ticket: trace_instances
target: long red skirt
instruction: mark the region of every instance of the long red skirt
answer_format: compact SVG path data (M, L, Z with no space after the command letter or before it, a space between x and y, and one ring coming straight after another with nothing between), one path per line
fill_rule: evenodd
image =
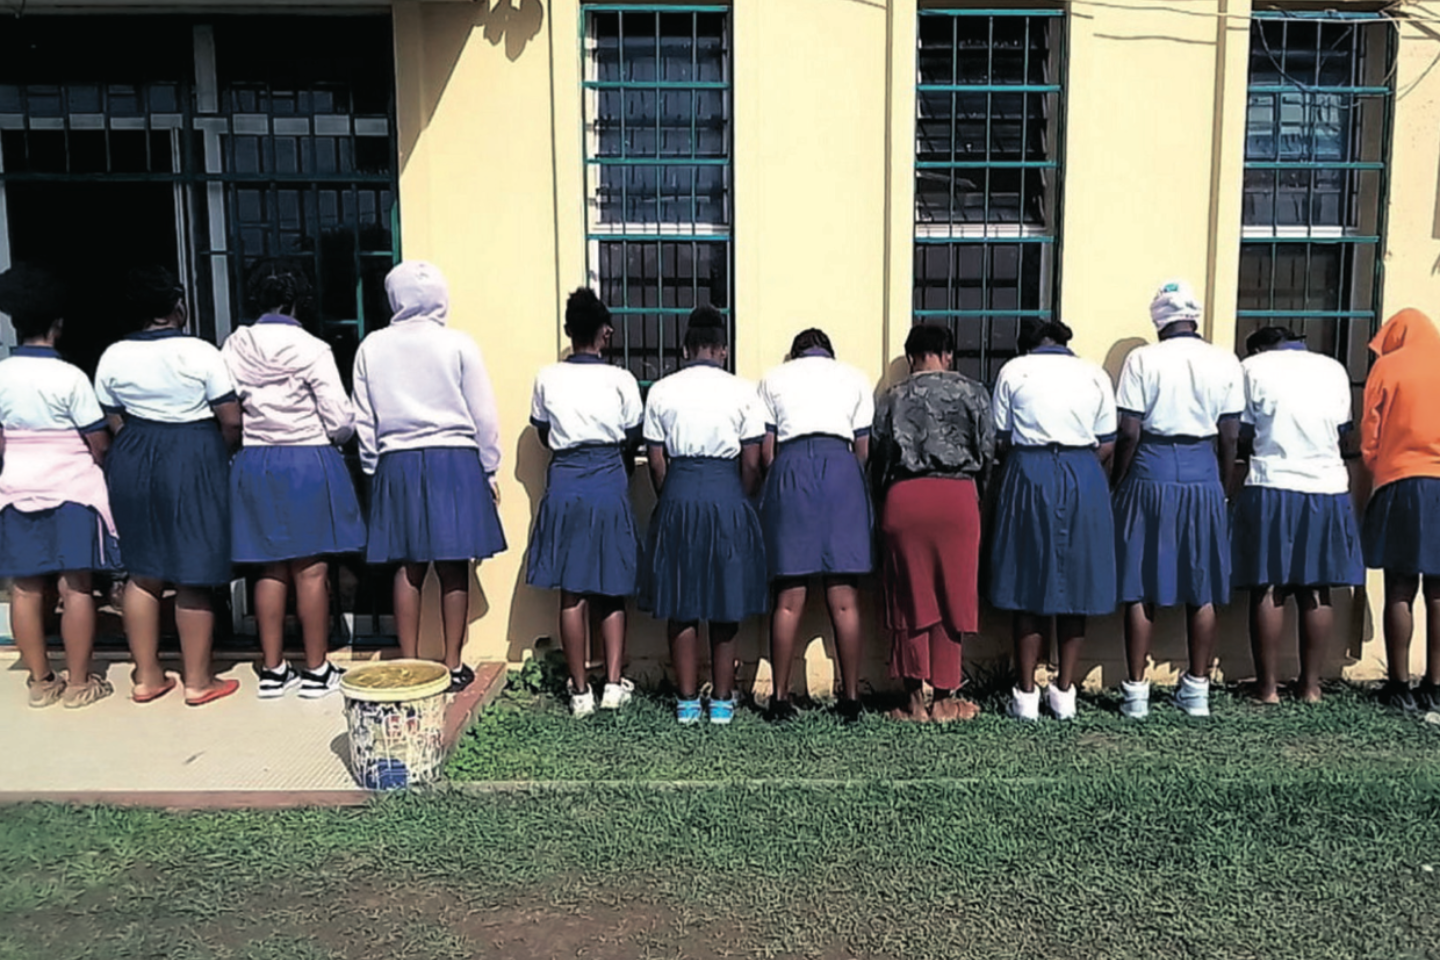
M925 478L898 482L886 494L881 519L884 589L887 624L892 637L891 676L928 681L938 689L957 689L960 683L960 641L964 634L979 630L978 574L981 528L978 493L972 480Z

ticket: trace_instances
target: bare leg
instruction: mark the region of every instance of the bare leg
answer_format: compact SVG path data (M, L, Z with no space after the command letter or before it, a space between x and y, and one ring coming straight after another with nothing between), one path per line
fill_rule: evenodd
M890 719L912 722L928 722L931 718L925 701L924 688L924 682L920 679L905 677L903 683L908 697L906 706L889 711Z
M698 624L694 622L683 623L672 620L668 622L668 634L670 649L675 671L679 698L683 700L694 700L698 695L698 660L697 656L698 636Z
M95 604L92 593L92 577L90 571L66 571L59 576L59 587L63 602L61 629L66 658L69 684L79 687L88 684L91 670L96 624Z
M214 617L209 590L197 587L177 586L176 621L180 639L183 668L183 679L187 699L196 699L209 692L219 684L212 671L211 652L213 637Z
M442 599L442 622L445 645L445 665L452 670L462 667L462 652L468 630L469 596L469 561L446 561L435 563L436 572L439 579Z
M780 580L775 583L776 594L771 621L771 657L773 681L773 699L788 701L791 694L791 677L800 620L805 606L807 587L803 580Z
M44 606L46 590L46 577L15 578L12 590L11 615L11 629L22 660L29 672L31 682L39 682L49 679L52 673L46 645L46 632L44 626ZM78 682L85 681L83 674Z
M1065 691L1071 690L1077 678L1079 661L1083 648L1086 634L1087 620L1086 616L1061 616L1056 618L1056 635L1059 648L1059 668L1056 682L1060 690Z
M720 622L709 624L712 666L712 692L715 699L728 700L734 698L737 646L736 639L740 624L731 622Z
M599 628L604 649L606 676L606 683L617 684L621 681L625 655L627 620L625 601L624 597L597 597L593 599L600 621Z
M1256 698L1267 704L1279 704L1278 681L1278 653L1283 625L1285 597L1281 591L1271 586L1251 588L1249 606L1252 655L1256 676Z
M284 621L289 587L291 580L291 564L287 561L266 564L257 580L254 590L255 612L264 668L268 670L279 670L283 662Z
M1217 620L1214 604L1207 604L1199 607L1187 607L1189 647L1189 671L1191 676L1198 679L1208 678L1214 651Z
M566 660L572 689L578 693L584 692L588 685L589 605L587 598L579 594L562 591L559 624L563 652Z
M1410 644L1413 631L1413 604L1419 585L1419 576L1413 577L1387 570L1384 575L1385 585L1384 629L1388 675L1391 682L1408 684L1410 680L1409 661Z
M321 669L327 661L329 650L330 622L330 605L328 563L320 556L290 560L289 569L295 586L297 615L301 623L306 669L313 672Z
M1300 662L1299 693L1306 702L1315 703L1321 700L1320 673L1333 626L1333 610L1329 588L1300 588L1295 593L1299 614Z
M1034 677L1041 655L1042 648L1050 619L1023 612L1015 612L1013 620L1015 669L1017 673L1017 686L1023 692L1032 693L1035 687Z
M419 637L422 589L428 564L421 563L403 563L396 571L393 584L394 613L398 643L402 658L417 658L419 651Z
M826 599L834 631L835 641L841 676L843 698L852 701L860 699L858 690L862 652L862 639L858 599L858 581L852 577L832 577L826 579Z
M1148 662L1154 623L1154 605L1138 602L1133 602L1126 605L1125 616L1125 631L1129 680L1136 683L1143 681Z
M156 579L132 576L126 585L123 606L123 620L129 646L135 666L133 696L141 699L159 692L166 686L166 676L160 665L159 652L160 612L163 583Z
M1440 685L1440 585L1439 578L1427 576L1424 579L1424 594L1427 616L1427 656L1426 679L1430 685Z

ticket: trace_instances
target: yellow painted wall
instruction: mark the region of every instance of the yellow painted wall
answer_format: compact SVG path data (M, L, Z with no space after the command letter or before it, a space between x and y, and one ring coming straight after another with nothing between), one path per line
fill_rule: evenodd
M529 523L543 490L544 453L527 425L529 388L535 369L560 357L562 296L586 280L578 0L478 0L477 4L395 3L400 115L402 232L406 256L434 259L452 280L454 325L472 332L486 352L500 401L506 450L502 514L512 549L481 567L469 656L517 661L554 629L555 597L523 587L523 551ZM881 380L895 375L910 317L916 0L733 0L736 366L754 379L781 359L795 331L816 324L830 332L840 356ZM1107 0L1103 6L1076 2L1071 10L1061 312L1077 333L1074 347L1116 373L1128 350L1153 336L1146 309L1151 292L1166 276L1185 275L1205 294L1213 339L1232 344L1239 244L1249 0L1197 0L1165 11L1149 0ZM1385 309L1432 300L1440 254L1440 206L1436 194L1440 139L1440 71L1421 77L1440 49L1433 24L1404 26L1396 83L1416 86L1398 100ZM1374 602L1340 600L1335 671L1374 677L1381 663L1372 629ZM1118 617L1095 622L1090 641L1091 683L1116 683L1122 647ZM656 680L666 661L662 628L638 614L631 623L633 673ZM1250 668L1242 602L1223 617L1220 665L1225 675L1244 676ZM1185 647L1177 616L1165 615L1156 652L1158 677L1172 676ZM989 660L1008 651L1008 623L993 614L967 654ZM767 683L759 624L741 633L746 676ZM827 691L831 674L824 644L810 644L806 670L813 692ZM874 628L867 681L886 686L884 639ZM648 483L637 474L636 503L648 514Z

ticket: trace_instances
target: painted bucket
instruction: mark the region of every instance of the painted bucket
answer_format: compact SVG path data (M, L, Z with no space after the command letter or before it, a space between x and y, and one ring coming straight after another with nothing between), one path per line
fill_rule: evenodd
M446 695L451 679L445 665L429 661L401 659L351 667L340 680L344 697L353 774L361 787L371 790L392 790L432 783L438 778L444 758L443 731Z

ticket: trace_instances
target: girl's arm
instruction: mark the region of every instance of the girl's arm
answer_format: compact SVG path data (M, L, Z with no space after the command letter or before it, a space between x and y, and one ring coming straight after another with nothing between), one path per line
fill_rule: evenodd
M1120 415L1118 437L1115 445L1114 464L1112 475L1112 487L1118 487L1128 474L1138 447L1141 435L1142 422L1140 418L1128 413Z
M82 435L97 466L103 467L105 458L111 443L110 433L104 428L87 432Z
M647 447L647 459L649 471L653 487L658 496L662 491L668 471L668 464L665 445L649 443Z
M363 342L356 355L353 370L353 404L355 412L355 425L362 470L367 475L374 474L378 460L377 437L377 422L370 399L365 358L365 345Z
M327 348L316 360L307 378L322 426L331 443L339 445L349 440L355 434L355 415L354 408L344 389L332 351Z
M219 424L222 435L228 448L232 453L240 448L242 439L242 430L241 407L238 400L230 400L213 405L214 415Z
M863 470L868 460L870 449L870 437L868 433L855 438L853 442L853 452Z
M773 465L776 457L776 434L772 431L767 431L764 439L761 445L762 449L761 458L762 467L764 472L768 472Z
M1238 417L1229 417L1219 422L1218 431L1217 453L1220 463L1220 477L1228 498L1232 498L1237 492L1236 479L1242 474L1237 467L1238 442L1241 424Z
M752 497L759 491L763 474L761 461L762 457L762 443L750 443L742 446L740 461L742 485L747 496Z

